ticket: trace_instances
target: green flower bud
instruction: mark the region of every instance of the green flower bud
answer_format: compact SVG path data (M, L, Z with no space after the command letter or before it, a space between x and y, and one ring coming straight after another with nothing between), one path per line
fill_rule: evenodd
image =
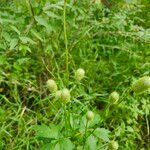
M146 77L143 77L136 81L132 84L131 89L136 93L141 93L150 89L150 77L148 76L144 76Z
M117 150L119 146L118 143L119 142L114 141L110 141L108 144L108 150Z
M90 121L94 118L94 113L92 111L88 111L86 115L87 120Z
M77 70L76 69L75 76L76 80L79 81L83 79L85 75L85 73L84 69L80 68Z
M58 88L57 89L57 85L55 81L51 79L49 79L46 83L46 85L50 92L56 92Z
M63 89L61 92L61 99L63 103L68 103L69 102L71 97L70 92L68 89Z
M109 99L111 103L116 103L119 99L119 94L115 91L113 92L109 95Z

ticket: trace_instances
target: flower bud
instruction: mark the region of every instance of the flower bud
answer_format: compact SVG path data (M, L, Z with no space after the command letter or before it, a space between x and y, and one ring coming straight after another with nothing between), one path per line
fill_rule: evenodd
M55 99L60 99L61 98L61 94L62 92L63 91L59 90L57 91L56 91L55 95Z
M87 120L90 121L94 118L94 113L92 111L88 111L86 115Z
M115 103L119 100L119 94L115 91L113 92L109 95L109 98L110 102Z
M119 146L118 143L119 142L114 141L110 141L108 144L108 150L117 150Z
M63 102L64 103L68 103L69 102L71 97L70 92L68 89L63 89L61 92L61 99Z
M136 93L141 93L150 89L150 77L148 76L144 76L146 77L143 77L136 81L132 84L131 89Z
M83 79L85 75L85 71L81 68L80 68L76 70L75 75L76 80L79 81Z
M50 92L56 92L58 88L57 89L57 85L55 81L51 79L49 79L46 83L46 85Z

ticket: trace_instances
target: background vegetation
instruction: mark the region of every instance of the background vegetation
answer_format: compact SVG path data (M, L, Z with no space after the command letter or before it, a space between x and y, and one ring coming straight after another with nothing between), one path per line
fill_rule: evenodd
M87 149L85 150L107 149L109 141L117 141L120 150L148 150L150 147L150 135L149 130L150 110L149 93L145 93L141 95L137 95L133 92L122 94L128 89L135 80L143 76L150 76L150 70L150 5L149 0L139 0L123 1L76 0L0 0L0 150L17 150L48 149L56 150ZM67 88L71 90L71 101L65 105L54 97L54 95L46 88L46 81L49 79L54 79L60 89ZM122 97L122 103L108 107L111 112L109 114L107 107L110 102L108 98L110 93L116 90ZM86 77L80 83L75 80L74 72L79 68L84 68ZM94 119L88 123L86 133L86 112L91 109L94 113Z

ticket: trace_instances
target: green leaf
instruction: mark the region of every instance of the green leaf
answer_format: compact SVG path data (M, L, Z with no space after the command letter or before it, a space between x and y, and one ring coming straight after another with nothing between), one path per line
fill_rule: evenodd
M6 63L7 62L7 58L4 56L0 56L0 65L2 65Z
M74 148L73 144L70 139L63 139L61 145L63 148L63 150L73 150L73 146Z
M47 29L48 25L47 20L42 17L38 16L35 16L35 20L37 21L39 25L45 26Z
M10 27L11 27L13 31L14 31L19 35L20 35L20 31L17 29L17 27L11 25Z
M31 44L36 44L36 42L31 39L27 37L19 37L19 38L22 42L24 44L30 43Z
M49 10L53 9L52 8L56 10L57 9L63 10L62 5L61 7L61 3L59 4L60 3L54 4L50 4L46 3L45 8L44 6L43 11ZM60 6L59 7L59 5L60 5Z
M40 34L41 33L36 32L38 31L32 30L31 29L31 33L38 39L42 42L43 40Z
M10 48L11 50L15 48L18 43L18 39L12 39L10 43Z
M99 138L106 142L109 141L109 135L110 131L104 128L98 128L94 131L93 135L94 135Z
M57 144L56 142L54 143L51 142L51 143L44 144L40 149L41 150L48 150L52 149L53 150Z
M52 12L48 11L46 11L44 12L48 15L46 16L57 19L61 19L61 17L57 15Z
M97 144L96 146L97 141L95 137L91 135L91 136L88 137L86 141L86 150L96 150L97 148Z
M47 138L51 139L52 138L57 139L58 135L58 130L55 126L51 126L51 128L45 125L37 125L37 127L36 125L34 129L36 132L36 137L39 138Z

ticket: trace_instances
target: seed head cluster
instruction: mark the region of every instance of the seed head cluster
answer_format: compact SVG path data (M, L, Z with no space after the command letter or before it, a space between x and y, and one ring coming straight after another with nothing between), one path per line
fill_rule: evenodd
M46 85L50 92L54 93L55 92L58 90L57 85L55 81L51 79L49 79L46 83Z
M117 141L110 141L108 144L108 150L118 150L119 146Z
M150 89L150 77L149 76L145 76L136 81L132 84L131 89L136 93L141 93Z
M92 111L88 111L86 115L87 122L88 121L94 120L93 119L94 117L94 113Z
M119 94L115 91L113 92L109 95L109 99L111 103L116 103L119 99Z
M78 69L77 69L75 73L75 77L77 81L81 81L84 77L85 76L85 72L84 69L80 68Z

